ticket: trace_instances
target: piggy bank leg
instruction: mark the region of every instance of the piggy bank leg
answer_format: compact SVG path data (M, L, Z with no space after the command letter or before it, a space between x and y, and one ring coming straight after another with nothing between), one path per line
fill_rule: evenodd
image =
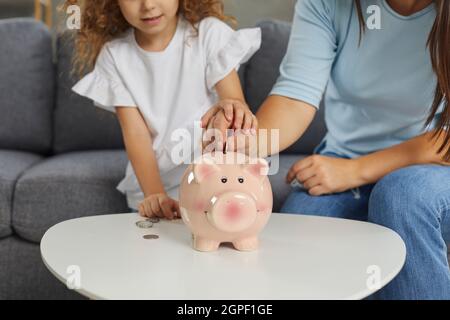
M208 252L215 251L219 248L220 242L203 238L194 235L193 238L193 246L195 250L203 252Z
M253 237L251 238L247 238L238 240L234 242L233 241L233 245L237 250L242 251L253 251L257 249L258 249L259 243L258 237Z

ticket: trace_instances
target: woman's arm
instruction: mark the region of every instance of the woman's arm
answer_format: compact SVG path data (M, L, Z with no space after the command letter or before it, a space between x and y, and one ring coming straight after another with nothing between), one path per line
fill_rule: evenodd
M122 130L125 145L129 159L132 165L141 188L146 198L153 194L165 193L164 187L161 179L155 154L152 145L152 139L148 128L138 108L117 107L116 111Z
M228 145L233 144L235 150L245 151L263 158L280 152L286 149L296 142L304 133L311 123L316 113L316 108L308 103L301 101L281 96L273 95L267 98L256 114L256 120L258 124L258 130L255 139L251 139L239 140L235 137L228 138ZM224 131L229 127L230 123L222 110L215 115L211 122L214 128ZM272 141L272 137L278 140ZM278 134L273 135L276 130ZM234 142L230 141L234 139Z
M305 132L313 120L316 113L316 108L308 103L301 101L281 96L273 95L268 97L258 111L256 115L259 125L259 131L257 136L259 149L258 156L265 157L281 152L295 143ZM278 130L279 134L279 141L271 141L271 130ZM265 147L262 141L267 145ZM267 129L265 131L260 129Z
M334 18L335 6L334 1L301 0L297 2L288 48L280 68L280 76L271 92L270 96L264 103L257 114L257 118L259 129L278 129L280 136L279 145L271 149L270 132L269 135L268 148L264 148L265 139L263 131L258 137L263 147L260 152L263 157L265 153L274 154L285 149L294 143L305 131L310 124L321 101L330 77L332 66L336 56L337 46L337 37L334 25ZM227 117L218 113L216 124L212 127L222 130L225 125L223 119ZM278 141L274 141L276 146Z
M395 146L354 159L346 159L330 157L319 155L314 155L301 160L294 164L290 170L287 177L288 184L295 178L314 196L343 192L364 185L375 183L388 174L402 168L414 165L427 164L435 164L450 165L443 160L444 152L438 153L439 146L442 144L443 135L437 139L431 139L433 133L427 133Z
M433 132L429 132L390 148L380 151L355 159L358 174L361 184L368 184L376 182L386 175L394 171L411 165L434 164L450 165L450 163L446 163L443 159L446 151L439 153L438 151L443 141L443 135L433 138Z

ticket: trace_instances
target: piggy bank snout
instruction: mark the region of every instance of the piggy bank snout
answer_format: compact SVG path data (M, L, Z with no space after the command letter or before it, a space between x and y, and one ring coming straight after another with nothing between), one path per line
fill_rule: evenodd
M209 211L208 218L211 224L221 231L230 232L238 232L246 229L253 225L257 216L257 212L255 200L248 195L243 193L229 192L216 197L212 204L212 210Z

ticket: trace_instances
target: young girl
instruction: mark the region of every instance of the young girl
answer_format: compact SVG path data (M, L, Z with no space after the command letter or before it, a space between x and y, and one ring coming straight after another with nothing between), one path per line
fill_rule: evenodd
M156 216L171 219L179 216L177 197L179 183L187 165L172 160L171 154L177 142L172 141L172 133L178 129L187 129L193 138L195 123L213 106L232 104L234 116L240 119L240 129L255 128L254 117L245 105L237 71L240 64L245 62L260 48L261 34L259 29L249 29L234 31L224 21L228 19L223 13L223 3L219 0L101 0L82 2L82 26L76 37L75 69L81 72L86 67L92 71L74 86L73 91L93 100L96 106L117 113L129 159L125 177L116 188L126 194L129 207L148 217ZM194 142L194 153L201 143ZM67 6L81 1L66 1Z

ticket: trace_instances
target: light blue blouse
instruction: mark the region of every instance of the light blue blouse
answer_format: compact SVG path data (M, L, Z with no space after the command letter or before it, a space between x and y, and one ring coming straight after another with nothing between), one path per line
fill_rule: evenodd
M434 4L410 16L402 16L395 12L385 0L361 0L365 18L369 19L371 29L366 29L359 46L359 23L354 0L299 0L296 6L293 27L289 47L280 69L281 75L270 94L284 96L303 101L319 109L323 97L325 108L325 118L328 132L318 152L331 152L351 158L384 149L412 138L430 129L423 127L432 103L437 79L432 69L430 55L427 46L427 39L436 16ZM380 29L373 29L374 24L379 23Z

